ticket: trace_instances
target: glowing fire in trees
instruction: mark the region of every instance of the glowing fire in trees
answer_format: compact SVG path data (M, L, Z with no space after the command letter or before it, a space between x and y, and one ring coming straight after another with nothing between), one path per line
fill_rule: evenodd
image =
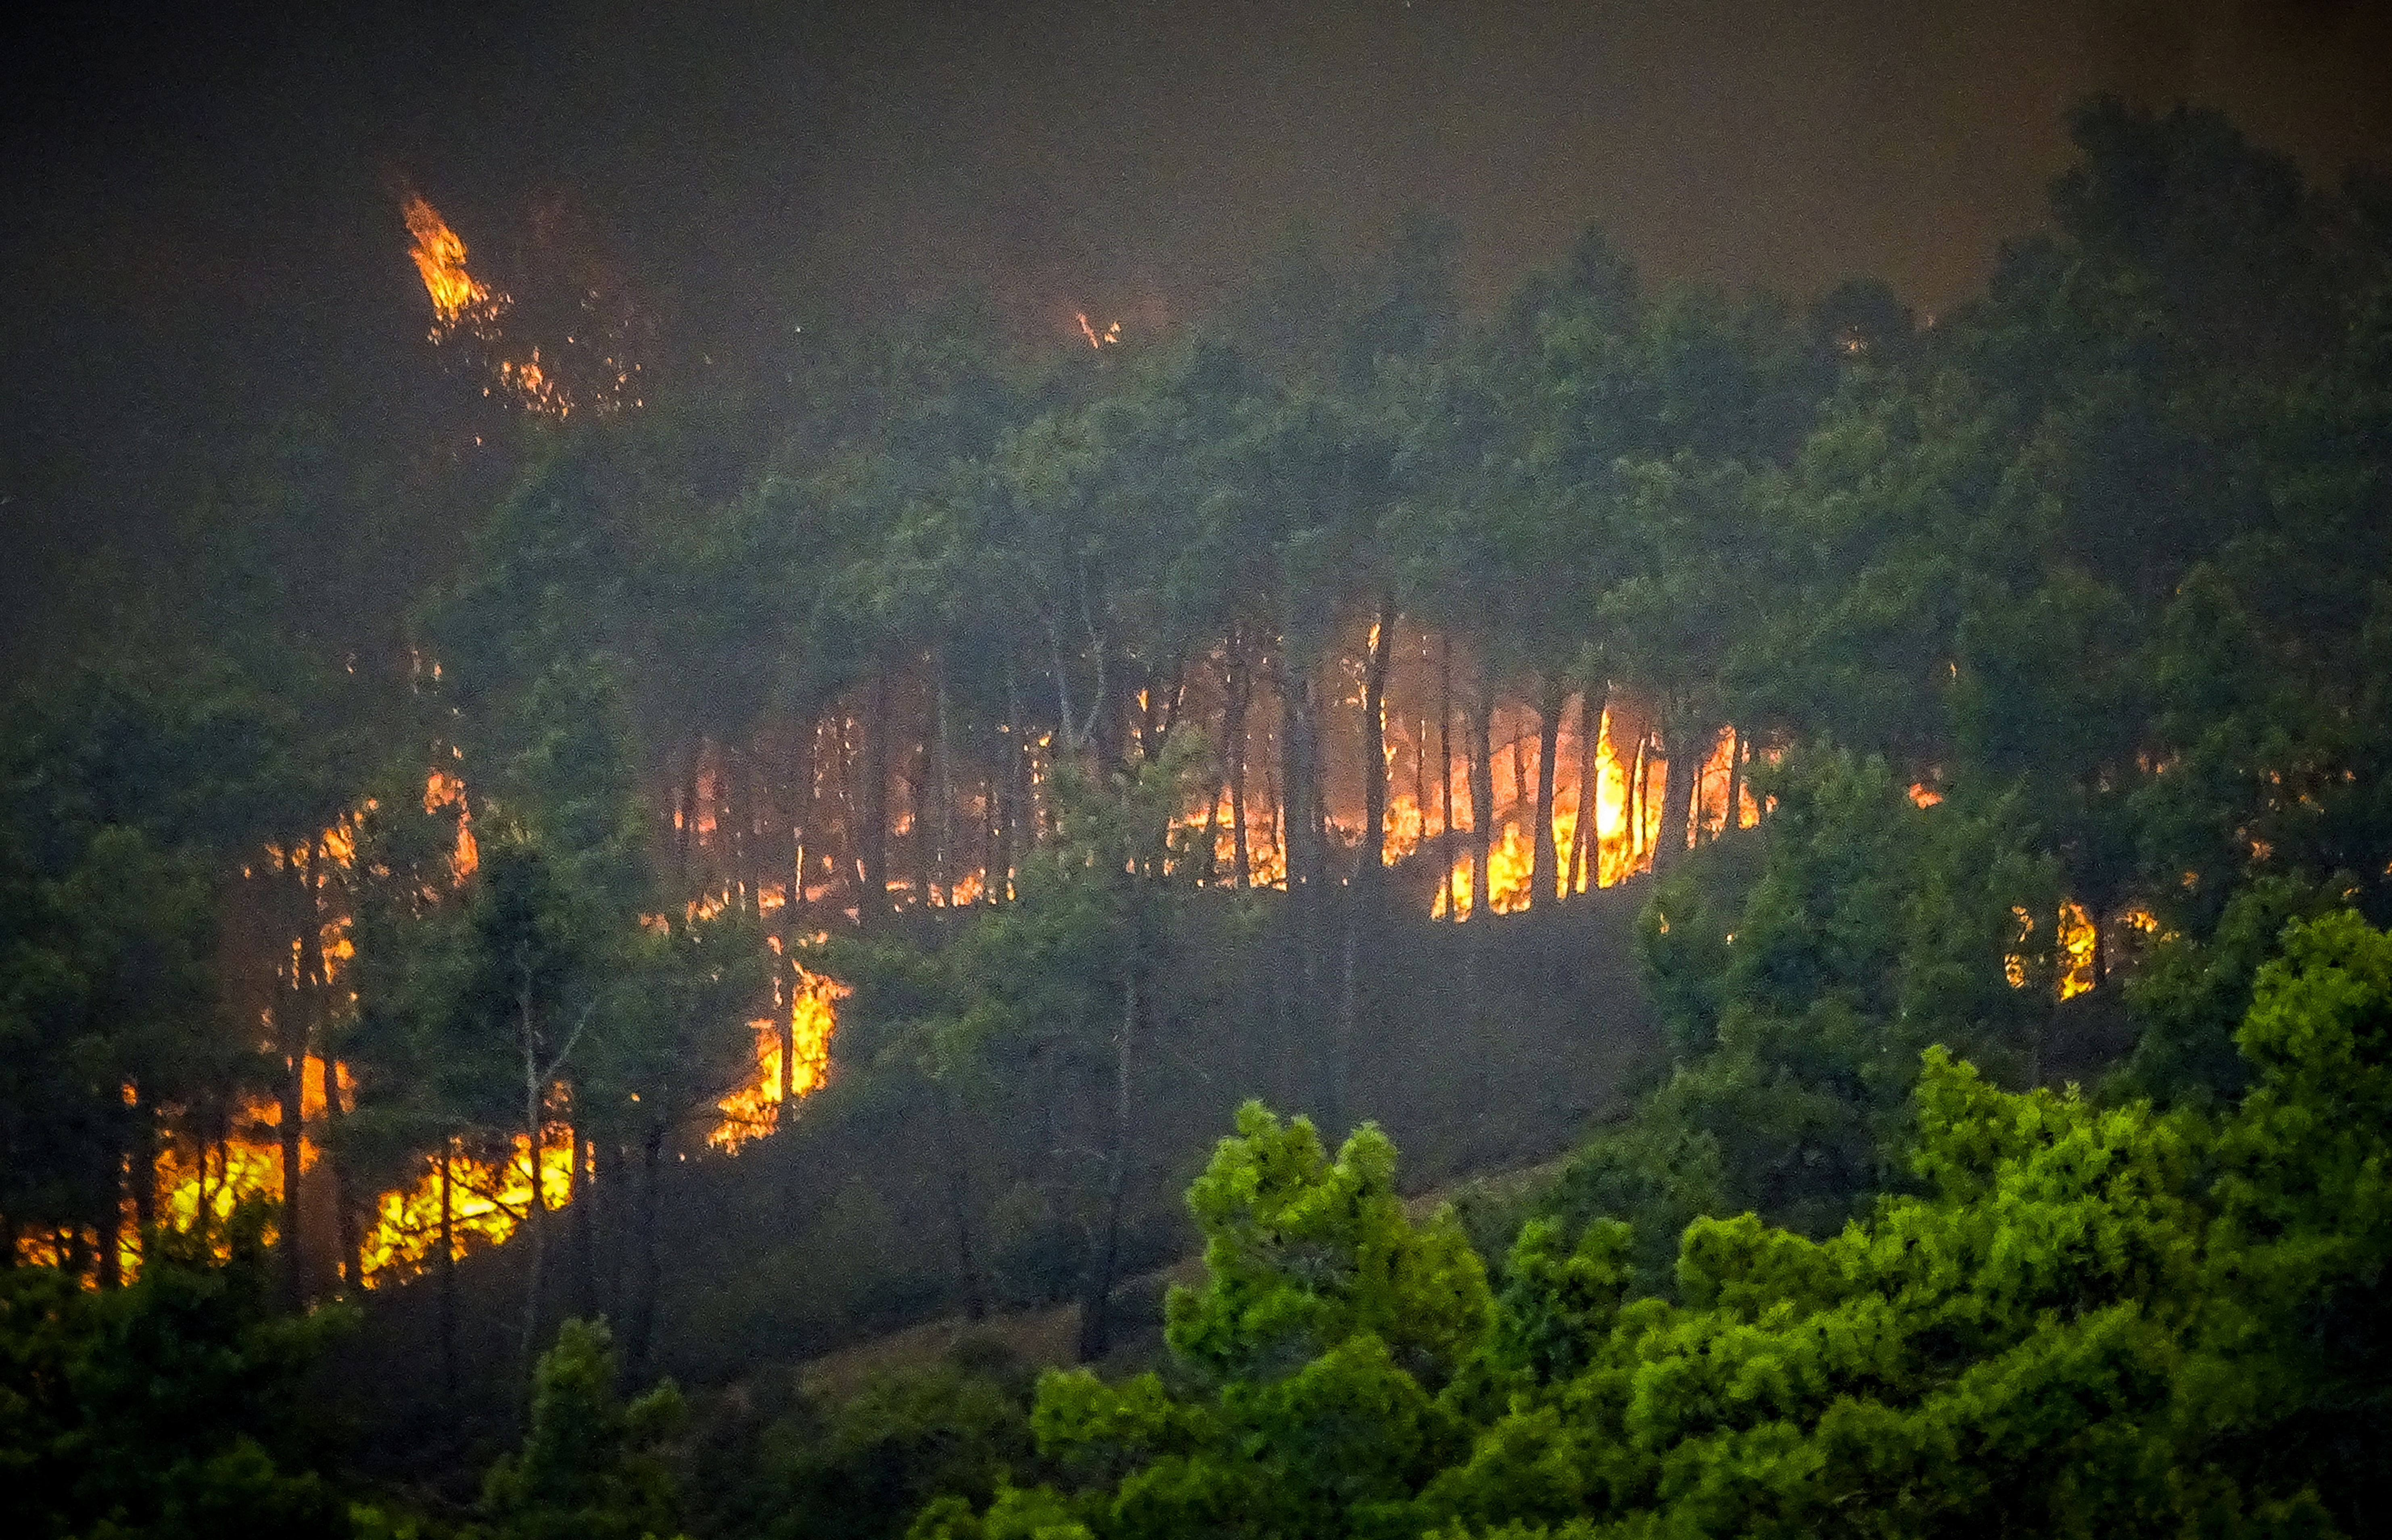
M1557 735L1553 811L1556 893L1583 893L1592 887L1608 887L1650 868L1661 840L1668 763L1660 755L1614 742L1612 713L1606 707L1597 716L1592 828L1584 849L1577 842L1584 791L1577 767L1581 762L1580 725L1568 721ZM1495 792L1488 864L1489 907L1500 915L1528 909L1534 897L1534 759L1539 750L1532 720L1514 738L1494 744L1490 778ZM1733 728L1722 728L1696 773L1687 828L1672 831L1681 842L1719 833L1726 825L1730 782L1736 781L1736 828L1753 828L1763 811L1748 783L1734 774L1731 758L1748 748ZM1450 901L1462 919L1470 918L1473 902L1473 820L1464 768L1456 766L1454 795L1457 848L1445 883L1433 902L1432 914L1444 916Z
M464 242L423 197L410 192L403 202L402 215L414 243L410 254L424 284L434 310L428 339L437 345L462 332L488 343L497 341L499 320L512 303L506 294L495 294L469 272L464 262L469 252Z
M1122 330L1119 320L1112 321L1100 333L1094 327L1085 311L1074 314L1079 330L1093 350L1119 343Z
M436 346L461 342L482 381L482 393L539 415L562 419L582 410L604 415L640 404L637 337L650 330L621 282L585 248L590 244L553 200L544 204L535 224L536 248L545 253L559 282L535 286L535 297L562 286L570 293L564 318L550 313L548 326L524 324L528 313L554 311L557 306L520 307L512 293L490 287L467 269L468 246L426 199L411 191L402 199L402 215L413 242L410 254L433 307L428 339ZM527 331L547 336L544 345L517 334Z
M835 1001L848 992L844 986L793 963L796 981L787 1008L788 1063L785 1073L782 1024L777 1015L750 1023L755 1032L755 1071L748 1084L717 1104L723 1118L707 1140L714 1148L733 1154L749 1141L774 1129L786 1099L800 1098L819 1088L826 1079L830 1041L836 1026Z
M410 1181L359 1204L359 1281L368 1288L415 1276L436 1262L444 1229L459 1256L504 1242L527 1220L533 1196L530 1141L519 1133L448 1140L445 1149L417 1155ZM244 1097L214 1140L165 1139L150 1175L157 1223L221 1236L238 1206L251 1200L280 1206L285 1192L279 1102L268 1095ZM775 1128L785 1100L805 1096L825 1082L840 985L797 966L780 987L787 996L789 1067L784 1074L779 1014L755 1022L756 1055L751 1078L722 1102L707 1142L727 1153ZM458 834L448 862L451 886L462 886L477 867L477 853L464 785L457 777L436 770L426 777L424 811L457 808ZM572 1131L562 1118L543 1129L538 1164L541 1203L555 1209L569 1205L588 1173L576 1170ZM322 1134L329 1123L324 1062L312 1054L302 1064L300 1181L320 1181ZM84 1259L87 1283L98 1283L89 1254L107 1242L85 1232L82 1236L20 1236L15 1258L20 1264L65 1266ZM345 870L355 860L355 822L344 818L304 854L269 847L261 865L279 874L319 860ZM119 1275L136 1275L142 1261L136 1171L128 1166L115 1246ZM337 985L342 964L355 954L344 917L323 920L318 936L326 987ZM346 1109L355 1090L346 1065L335 1064L333 1081Z

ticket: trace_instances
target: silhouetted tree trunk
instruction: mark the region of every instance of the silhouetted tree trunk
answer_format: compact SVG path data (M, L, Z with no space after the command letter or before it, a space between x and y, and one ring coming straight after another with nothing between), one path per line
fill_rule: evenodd
M1253 681L1241 630L1233 625L1230 633L1226 685L1224 734L1232 831L1233 882L1236 889L1242 892L1253 885L1244 790L1247 745L1247 715Z
M641 1146L642 1181L634 1244L634 1290L626 1358L628 1382L636 1384L644 1381L653 1336L659 1280L655 1238L662 1167L661 1156L667 1129L662 1123L652 1122L644 1129Z
M1567 698L1566 685L1556 680L1546 683L1539 699L1540 724L1531 890L1531 907L1549 907L1558 897L1558 856L1553 825L1555 771L1562 713Z
M571 1157L566 1197L573 1251L573 1296L576 1313L586 1318L597 1312L594 1236L592 1233L594 1199L593 1161L582 1136L580 1101L577 1086L569 1103L573 1115L567 1129Z
M344 1281L348 1291L362 1290L362 1244L344 1159L341 1154L340 1122L344 1114L339 1082L339 1064L328 1048L319 1060L324 1125L323 1155L332 1180L336 1235ZM320 947L317 947L316 978L321 979Z
M868 702L862 725L864 738L858 814L862 890L859 904L859 922L867 928L876 926L888 915L888 881L887 795L890 773L889 744L889 686L886 668L879 668L872 675Z
M1638 737L1632 762L1632 773L1630 790L1631 868L1634 868L1646 852L1647 795L1649 736Z
M539 1039L527 970L519 982L517 1006L525 1077L524 1119L529 1194L526 1211L529 1252L516 1384L526 1397L535 1359L547 1236L546 1208L541 1169L542 1086L539 1066Z
M1491 884L1489 869L1493 842L1494 804L1491 720L1494 708L1489 682L1482 667L1472 711L1469 774L1473 818L1473 865L1470 918L1478 921L1491 917Z
M949 707L944 652L942 648L932 651L935 727L933 747L935 758L934 794L937 800L933 874L942 905L951 907L954 901L953 761Z
M157 1222L157 1165L159 1145L157 1111L146 1089L136 1088L136 1102L132 1108L131 1152L127 1179L131 1185L136 1226L145 1237ZM0 1250L9 1249L14 1235L0 1222Z
M1572 854L1565 880L1566 894L1592 893L1599 883L1599 811L1600 779L1599 750L1602 733L1602 709L1591 686L1580 693L1580 733L1579 804L1572 842Z
M306 1059L314 1030L309 1016L315 997L306 985L302 947L288 960L278 963L280 985L275 1011L275 1051L280 1060L277 1087L281 1185L280 1248L285 1305L295 1312L305 1302L305 1233L301 1199ZM285 934L301 938L316 925L313 898L302 863L299 842L286 847L289 907Z
M1376 926L1383 886L1387 772L1384 736L1384 692L1391 659L1396 617L1392 605L1382 601L1373 628L1364 677L1362 764L1365 824L1356 858L1355 876L1345 903L1340 1003L1336 1040L1332 1043L1331 1120L1332 1130L1346 1128L1349 1115L1349 1077L1357 1026L1358 955L1363 926Z
M440 1216L439 1232L438 1325L445 1400L453 1403L458 1390L457 1343L457 1288L452 1159L455 1141L453 1136L444 1139L439 1159Z
M1731 727L1728 770L1722 833L1730 832L1740 827L1740 807L1743 782L1744 760L1747 744L1742 735Z
M700 771L705 746L704 735L692 734L682 758L682 780L676 796L681 809L676 845L682 899L695 894L698 884L697 864L700 847L699 818Z
M974 1243L969 1186L969 1155L961 1137L959 1098L950 1085L941 1084L935 1092L946 1174L946 1194L957 1252L958 1274L964 1292L965 1310L968 1320L978 1322L986 1315L986 1302Z
M1008 704L1008 777L1004 816L999 824L1000 841L997 866L991 883L995 901L1001 905L1011 896L1011 879L1028 809L1028 737L1018 685L1010 661L1005 670Z
M1663 797L1655 849L1654 869L1657 876L1669 874L1685 855L1691 842L1693 802L1700 759L1697 750L1699 728L1687 724L1663 723L1661 750L1665 760Z
M1440 635L1440 717L1438 728L1441 808L1441 878L1449 922L1459 923L1461 917L1460 894L1452 874L1458 844L1454 833L1454 802L1452 786L1450 733L1453 707L1450 636Z
M1133 939L1122 980L1123 1008L1116 1043L1112 1131L1103 1216L1084 1286L1078 1323L1077 1358L1085 1364L1103 1357L1111 1346L1109 1298L1117 1264L1119 1233L1126 1193L1131 1134L1133 1046L1139 1009L1138 943Z

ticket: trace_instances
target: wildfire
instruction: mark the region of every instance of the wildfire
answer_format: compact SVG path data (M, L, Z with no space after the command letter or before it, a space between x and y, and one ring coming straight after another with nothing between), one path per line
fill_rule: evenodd
M2064 898L2055 916L2054 988L2062 1002L2094 989L2100 984L2095 964L2099 939L2095 921L2079 902ZM2011 988L2024 988L2033 979L2024 947L2036 929L2037 918L2024 907L2013 907L2012 913L2018 926L2016 944L2023 949L2005 956L2004 974ZM2139 932L2155 931L2157 923L2146 910L2138 909L2126 916L2126 924Z
M430 297L434 317L428 339L438 345L461 330L487 341L495 339L498 321L512 303L504 293L493 293L466 268L467 245L421 194L410 193L403 202L403 217L414 243L410 254Z
M829 1043L836 1027L835 1001L848 993L844 985L793 964L796 982L788 1007L789 1064L784 1073L782 1024L775 1016L751 1022L755 1034L755 1071L748 1084L717 1104L722 1118L707 1142L716 1149L734 1154L750 1140L771 1132L777 1125L785 1096L800 1099L820 1087L827 1077Z
M1099 333L1084 311L1074 315L1079 330L1093 349L1099 349L1118 343L1121 335L1121 323L1117 320L1112 321Z
M494 1164L466 1153L462 1141L449 1142L445 1174L440 1153L420 1155L413 1185L381 1193L374 1203L374 1221L360 1244L362 1280L370 1287L418 1275L436 1260L443 1233L444 1188L450 1242L460 1254L507 1240L529 1217L533 1194L528 1137L519 1131L506 1143L506 1155ZM564 1207L571 1199L577 1187L573 1141L567 1129L553 1125L544 1129L539 1156L540 1199L550 1209Z
M649 329L621 283L579 273L569 283L578 319L557 324L554 317L544 333L551 346L526 343L525 317L539 312L538 296L553 292L554 284L535 284L535 304L520 307L511 293L490 287L468 270L466 244L424 197L410 191L402 201L402 215L413 242L410 253L432 306L428 340L438 346L462 337L487 397L504 399L536 414L561 420L584 408L603 415L641 405L639 340ZM566 241L560 231L571 223L551 207L534 224L551 247ZM576 266L591 269L599 264L584 259Z

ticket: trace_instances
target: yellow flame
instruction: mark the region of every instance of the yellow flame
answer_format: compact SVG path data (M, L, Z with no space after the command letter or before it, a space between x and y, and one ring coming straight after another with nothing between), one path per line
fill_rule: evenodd
M532 1203L532 1166L528 1135L519 1132L511 1137L508 1155L495 1167L451 1147L448 1185L451 1240L459 1254L505 1241L527 1220ZM369 1287L419 1275L438 1262L442 1183L438 1155L419 1155L414 1183L378 1194L373 1221L360 1245L362 1277ZM575 1153L570 1130L553 1124L543 1129L538 1165L541 1203L552 1209L566 1207L576 1187Z
M2057 934L2061 963L2058 984L2059 998L2064 1001L2098 986L2095 965L2097 936L2095 924L2082 906L2074 900L2066 900L2060 906Z
M755 1021L755 1072L747 1085L717 1104L722 1118L707 1141L712 1147L734 1154L748 1141L774 1131L782 1110L782 1055L780 1022L772 1016ZM836 1029L835 1001L848 992L845 986L797 965L797 984L789 1008L789 1033L792 1053L789 1077L791 1096L801 1099L826 1081L830 1040Z
M467 270L467 246L421 194L410 194L403 202L403 217L414 243L410 254L430 298L435 317L429 338L438 343L461 328L479 333L488 331L510 302L504 294L494 294Z

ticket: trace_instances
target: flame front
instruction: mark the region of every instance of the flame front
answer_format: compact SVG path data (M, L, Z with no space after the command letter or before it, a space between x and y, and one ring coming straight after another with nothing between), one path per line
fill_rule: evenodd
M734 1154L748 1141L772 1131L777 1125L785 1096L800 1099L824 1084L827 1077L830 1041L836 1026L835 1001L848 992L842 985L792 963L795 980L788 1007L789 1064L784 1074L782 1025L777 1016L762 1018L750 1024L755 1032L755 1072L747 1084L717 1104L722 1119L707 1140L714 1148Z
M410 254L431 301L434 320L428 339L437 344L462 330L487 341L495 339L498 321L512 301L503 294L495 294L472 275L465 265L469 248L428 202L419 194L410 193L404 201L402 215L414 243Z

